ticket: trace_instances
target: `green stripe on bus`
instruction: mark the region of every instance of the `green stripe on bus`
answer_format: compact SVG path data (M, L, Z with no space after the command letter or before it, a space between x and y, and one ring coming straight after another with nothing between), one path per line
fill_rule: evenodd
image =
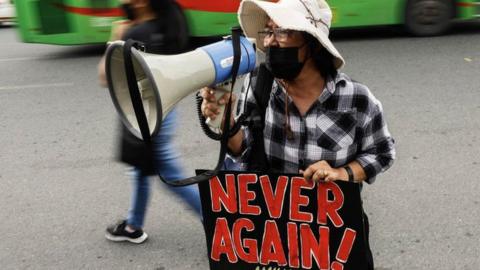
M227 13L211 12L188 10L184 10L188 23L191 36L198 37L213 36L226 35L230 33L231 27L239 25L236 13Z

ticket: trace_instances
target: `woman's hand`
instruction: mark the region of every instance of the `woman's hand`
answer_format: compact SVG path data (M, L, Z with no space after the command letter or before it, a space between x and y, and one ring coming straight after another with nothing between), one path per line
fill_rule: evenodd
M325 160L321 160L309 166L305 171L302 170L298 173L302 174L305 179L309 181L320 182L329 182L339 180L348 180L348 175L344 168L332 168Z
M203 99L202 105L201 106L201 110L202 114L205 118L209 118L213 121L218 117L223 117L223 115L220 115L220 106L226 105L230 97L230 93L226 93L221 96L218 100L215 96L216 90L209 87L205 87L200 90L200 94ZM232 103L234 105L236 100L236 96L234 94L232 97ZM231 124L233 125L234 121L233 116L233 112L230 117ZM233 110L233 105L232 106L232 112ZM223 128L223 122L222 125Z

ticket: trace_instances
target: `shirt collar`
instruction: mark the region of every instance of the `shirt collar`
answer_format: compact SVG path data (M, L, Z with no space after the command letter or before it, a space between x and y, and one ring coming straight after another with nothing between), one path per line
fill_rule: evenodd
M338 73L336 77L334 78L329 77L326 81L326 83L321 95L317 98L318 102L323 103L331 96L332 96L339 87L344 87L346 82L346 79L343 73ZM282 102L285 102L285 97L287 97L288 96L285 89L284 88L280 83L275 80L273 85L272 87L272 91L275 91L275 96L279 97ZM291 102L291 98L288 98L289 103Z
M324 103L330 96L332 96L339 87L344 87L346 82L346 80L343 75L339 73L335 78L333 78L329 77L326 81L325 87L323 93L319 96L318 100L320 103Z

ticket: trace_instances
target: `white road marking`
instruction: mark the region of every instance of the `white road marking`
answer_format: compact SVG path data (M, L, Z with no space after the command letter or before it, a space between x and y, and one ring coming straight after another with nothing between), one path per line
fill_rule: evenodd
M6 58L0 59L0 62L7 62L20 61L24 61L39 60L44 59L46 58L34 57L25 57L23 58Z
M41 84L25 85L7 86L0 86L0 90L9 90L26 89L39 88L58 87L63 87L72 86L75 84L73 83L54 83L50 84Z

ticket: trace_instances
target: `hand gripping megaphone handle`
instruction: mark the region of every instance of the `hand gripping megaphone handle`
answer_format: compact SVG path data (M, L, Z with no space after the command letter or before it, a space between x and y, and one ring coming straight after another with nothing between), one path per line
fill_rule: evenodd
M221 128L222 120L226 117L230 117L224 115L225 113L225 104L222 105L218 104L218 109L219 113L215 119L215 120L210 119L212 118L207 118L205 122L205 123L209 125L212 129L217 130ZM221 86L219 87L215 87L215 91L214 95L217 102L225 93L227 93L231 91L225 88L229 86Z

